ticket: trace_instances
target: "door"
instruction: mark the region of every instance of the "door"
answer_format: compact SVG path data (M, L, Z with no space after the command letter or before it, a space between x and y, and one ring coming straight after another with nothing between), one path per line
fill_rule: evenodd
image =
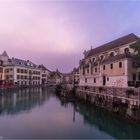
M106 85L106 76L103 76L103 86Z

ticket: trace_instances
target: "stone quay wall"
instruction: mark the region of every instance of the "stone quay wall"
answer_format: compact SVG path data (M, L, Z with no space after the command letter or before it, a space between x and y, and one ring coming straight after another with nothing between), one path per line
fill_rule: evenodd
M107 110L115 113L123 117L123 118L127 118L127 119L135 121L140 123L140 88L133 88L134 91L133 94L127 94L126 89L127 91L127 88L109 87L92 87L82 86L78 86L76 90L76 96L81 99L82 99L88 103L90 103L102 108L106 109Z

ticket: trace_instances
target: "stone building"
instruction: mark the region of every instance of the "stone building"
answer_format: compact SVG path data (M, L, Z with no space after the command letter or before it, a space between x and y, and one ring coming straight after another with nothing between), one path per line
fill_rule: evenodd
M105 44L93 49L84 52L84 57L80 62L80 79L79 86L97 86L120 87L124 87L133 86L140 81L140 74L136 68L135 67L135 62L133 58L134 52L134 50L130 48L130 45L136 42L139 38L135 35L132 33L115 40Z

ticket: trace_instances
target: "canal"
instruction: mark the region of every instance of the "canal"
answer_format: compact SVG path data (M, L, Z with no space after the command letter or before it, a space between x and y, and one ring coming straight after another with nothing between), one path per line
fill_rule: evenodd
M20 138L47 138L51 139L56 138L63 139L61 138L81 139L79 138L112 139L133 139L140 138L140 126L129 122L119 118L115 116L108 112L104 111L92 106L87 105L81 102L67 102L63 99L58 98L54 93L54 89L48 88L26 88L28 89L13 90L5 92L1 92L0 97L0 136L4 138L13 138L11 139Z

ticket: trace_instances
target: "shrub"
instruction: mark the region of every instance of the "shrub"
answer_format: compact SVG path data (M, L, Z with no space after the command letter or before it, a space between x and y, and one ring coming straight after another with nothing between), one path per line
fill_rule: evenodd
M129 87L126 91L126 93L128 96L134 94L134 89L130 88Z

